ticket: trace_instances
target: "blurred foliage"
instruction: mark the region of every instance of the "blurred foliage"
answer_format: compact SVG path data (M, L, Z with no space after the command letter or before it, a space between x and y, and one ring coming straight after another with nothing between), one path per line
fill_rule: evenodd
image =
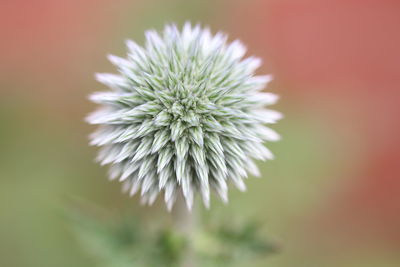
M170 227L152 230L146 224L131 216L124 216L117 220L112 221L88 215L83 212L74 210L68 213L77 237L83 247L97 262L96 266L111 267L126 267L157 266L175 267L179 266L188 251L190 242L193 249L193 256L200 266L214 267L223 266L240 266L256 257L267 255L277 252L277 247L273 242L263 239L259 233L259 227L256 223L251 222L235 227L222 224L210 229L194 229L195 233L191 239Z
M145 228L144 224L140 223L137 219L131 216L127 216L115 221L111 221L85 215L81 212L74 212L70 214L76 234L82 246L97 262L97 266L112 267L153 266L177 266L181 259L186 244L184 238L171 231L163 229L155 232Z
M196 248L203 266L247 266L255 258L269 255L278 252L278 247L276 243L264 237L260 233L261 226L253 221L249 221L236 226L226 223L219 224L211 229L202 231L194 242L197 242Z

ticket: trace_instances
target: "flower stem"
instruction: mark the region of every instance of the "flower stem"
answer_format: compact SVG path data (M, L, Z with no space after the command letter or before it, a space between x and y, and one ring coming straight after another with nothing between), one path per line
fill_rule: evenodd
M189 211L186 205L184 197L180 194L179 194L176 201L172 211L173 224L175 231L182 235L182 236L186 238L187 242L186 250L183 254L182 260L180 266L183 267L196 267L195 260L195 255L193 247L193 240L196 229L196 222L197 218L195 213L196 209L195 204L191 211Z

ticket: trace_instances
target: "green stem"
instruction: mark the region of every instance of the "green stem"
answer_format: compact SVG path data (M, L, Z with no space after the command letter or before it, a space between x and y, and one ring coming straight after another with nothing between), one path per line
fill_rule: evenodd
M196 267L195 260L195 255L193 247L193 240L196 229L196 222L197 218L195 212L196 207L194 206L190 212L186 205L184 197L180 194L177 199L172 211L173 221L174 227L176 231L186 238L187 242L187 246L185 252L183 252L183 257L180 266L183 267Z

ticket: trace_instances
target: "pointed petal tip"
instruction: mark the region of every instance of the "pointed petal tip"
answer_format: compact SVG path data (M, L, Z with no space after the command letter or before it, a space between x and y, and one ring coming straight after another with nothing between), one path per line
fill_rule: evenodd
M203 203L206 209L209 210L210 208L210 199L208 198L209 199L204 200L206 199L203 199Z
M243 185L238 186L238 190L242 192L246 192L247 190L247 188L244 184L243 182Z

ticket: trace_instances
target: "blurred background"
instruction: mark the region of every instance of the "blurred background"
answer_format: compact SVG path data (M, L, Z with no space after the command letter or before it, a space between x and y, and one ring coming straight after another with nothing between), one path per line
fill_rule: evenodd
M303 267L400 267L400 110L400 33L400 2L395 0L206 0L198 1L176 0L68 0L0 0L0 266L18 267L73 266L97 266L94 260L81 249L71 228L61 211L74 199L81 199L107 210L116 216L127 214L161 223L168 215L161 200L153 208L141 207L137 198L132 199L120 193L120 183L107 181L106 170L94 163L96 149L88 146L87 136L93 129L82 120L95 107L86 99L89 94L104 87L93 80L94 72L115 72L106 59L106 54L125 55L124 40L130 38L142 43L144 38L143 31L150 28L161 29L166 22L182 23L187 20L211 26L213 32L220 30L229 33L232 40L238 38L248 45L248 55L261 56L265 62L259 73L273 73L276 78L268 90L279 94L282 100L275 108L285 113L285 119L274 128L283 135L283 141L270 145L277 159L261 165L263 178L248 180L248 193L241 193L234 189L230 191L230 205L224 206L214 197L211 212L224 219L232 216L237 220L254 219L262 223L262 232L280 242L280 252L257 260L244 266Z

